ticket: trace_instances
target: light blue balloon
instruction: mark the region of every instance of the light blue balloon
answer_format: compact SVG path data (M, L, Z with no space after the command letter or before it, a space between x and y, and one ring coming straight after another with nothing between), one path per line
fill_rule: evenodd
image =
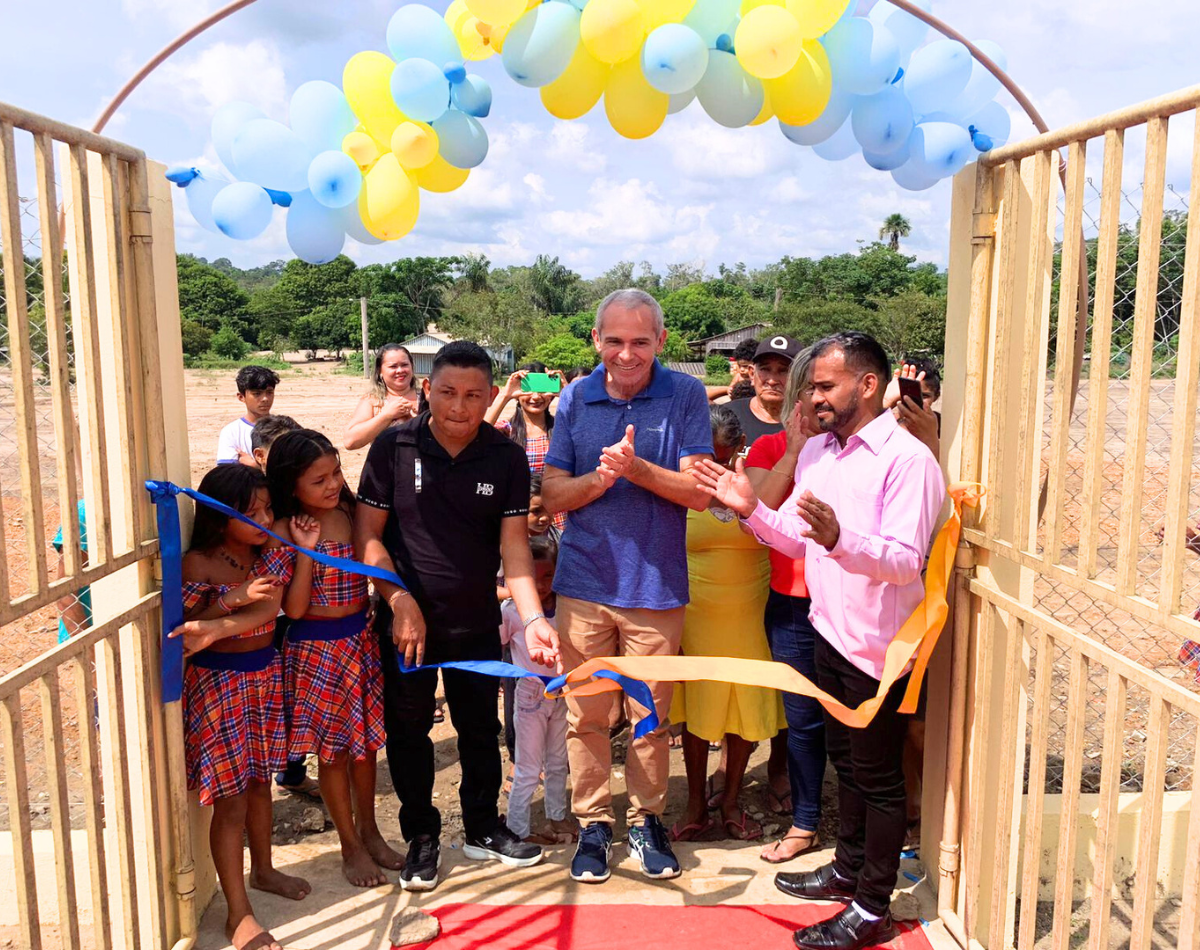
M873 153L863 149L863 160L871 167L880 171L893 171L908 162L910 155L908 144L906 142L898 148L886 154Z
M232 147L233 157L242 179L273 190L293 192L307 189L307 171L314 155L293 130L279 122L268 119L256 119L245 123L234 137Z
M911 155L908 164L913 166L913 171L927 178L940 179L954 175L978 154L967 131L960 126L946 122L929 122L923 121L914 128L908 144Z
M362 221L357 202L337 211L341 225L348 236L358 243L365 246L375 246L383 243L382 239L376 237L369 232Z
M938 178L928 176L911 161L891 171L892 179L901 187L910 191L924 191L934 186L938 182Z
M389 21L386 33L386 42L393 59L399 62L409 58L422 58L438 64L462 60L462 54L452 30L439 13L422 4L410 3L399 8Z
M977 112L987 103L995 98L1001 87L1000 80L993 76L979 61L972 59L971 75L966 86L956 98L944 107L943 111L959 119ZM975 44L1004 71L1007 67L1007 58L1002 48L994 42L983 40Z
M588 0L565 0L568 2L578 10L582 11L587 4Z
M653 30L646 39L642 48L641 61L643 72L649 84L660 92L671 94L679 94L694 88L703 76L708 63L708 49L704 41L697 32L682 24L668 23Z
M213 220L220 231L228 237L239 240L248 240L260 236L271 221L273 204L265 189L253 183L243 181L229 184L218 193L212 203Z
M215 151L225 168L235 177L242 177L237 169L232 150L233 141L235 136L245 124L253 120L267 118L260 108L245 102L235 101L221 106L214 114L211 126L211 135Z
M865 152L884 154L894 151L906 144L915 124L913 110L903 90L897 86L891 86L873 96L860 98L854 106L851 118L852 129L855 137Z
M482 77L468 74L464 80L451 86L451 104L460 111L477 118L483 118L489 115L493 100L492 88Z
M740 0L696 0L695 4L682 23L693 30L701 36L707 48L715 48L717 37L724 33L731 33L731 25L735 27L739 14Z
M894 37L904 58L909 55L921 44L930 29L927 24L885 0L881 0L871 10L868 17L873 24L886 28ZM914 4L926 13L932 10L932 0L914 0Z
M855 138L849 121L847 121L829 138L813 147L813 152L820 157L828 161L841 161L859 152L860 148Z
M289 246L296 257L310 264L323 264L334 260L341 252L344 245L346 231L342 221L341 212L321 205L310 194L298 194L287 212L286 223L286 233Z
M915 52L903 78L903 86L915 113L920 116L943 111L964 91L971 76L973 59L965 46L957 41L939 39Z
M308 190L317 202L327 208L341 208L356 201L362 186L363 176L356 162L341 150L327 150L317 155L310 165L308 173Z
M448 110L443 117L431 124L439 138L439 150L442 158L455 168L468 169L476 167L483 162L488 150L488 137L482 125L477 119L456 110Z
M830 59L831 70L836 82L847 92L857 95L873 95L887 88L893 81L900 67L900 49L892 35L887 29L861 17L853 17L839 22L821 41Z
M196 221L202 228L214 233L221 233L213 218L212 206L217 194L228 185L228 181L218 176L201 172L186 185L184 190L189 210Z
M571 3L542 3L520 17L510 29L505 38L501 57L504 68L510 77L523 86L537 88L548 84L561 76L569 64L580 41L579 25L581 14Z
M390 83L392 96L397 106L410 118L424 122L431 122L441 117L450 106L450 85L441 68L428 60L419 58L409 58L398 63L392 73Z
M733 53L710 49L707 69L702 78L695 86L697 97L707 114L719 124L728 128L740 128L746 126L758 116L765 100L765 92L761 81L745 72Z
M993 100L985 105L977 112L963 119L959 124L968 127L973 127L987 136L991 139L993 148L999 148L1009 141L1011 134L1011 117L1007 110L998 102Z
M356 128L358 121L341 89L331 83L323 81L309 81L296 88L290 103L289 114L291 128L313 153L334 149L340 149L343 139Z
M683 93L670 96L668 108L668 114L676 114L686 109L696 98L696 93L693 88Z
M835 86L825 109L819 117L811 123L801 126L788 125L780 121L779 125L784 136L794 143L800 145L814 146L829 139L844 125L857 98Z

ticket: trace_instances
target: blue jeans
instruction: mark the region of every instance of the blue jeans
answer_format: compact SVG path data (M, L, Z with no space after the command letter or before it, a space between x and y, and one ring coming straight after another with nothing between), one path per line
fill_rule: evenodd
M821 794L826 763L825 726L821 705L815 699L785 692L783 702L788 729L787 758L795 827L812 832L818 828L821 810ZM773 660L787 664L814 682L816 678L814 651L818 635L809 619L810 600L781 594L770 590L765 611L765 625Z

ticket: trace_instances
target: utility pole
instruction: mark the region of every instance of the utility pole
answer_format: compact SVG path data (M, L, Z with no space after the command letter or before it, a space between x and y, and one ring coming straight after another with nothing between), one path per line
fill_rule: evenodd
M367 296L360 296L361 324L361 337L363 368L363 377L369 379L371 376L371 369L369 364L368 319Z

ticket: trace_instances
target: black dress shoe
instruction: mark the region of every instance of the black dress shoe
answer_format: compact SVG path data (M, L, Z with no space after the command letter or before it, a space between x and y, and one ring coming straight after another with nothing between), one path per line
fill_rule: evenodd
M838 876L831 863L814 870L798 872L780 872L775 875L774 882L776 887L785 894L800 899L849 903L855 897L856 883Z
M804 928L794 933L793 940L798 950L859 950L885 943L894 937L896 932L892 916L889 910L876 920L866 921L860 914L856 906L852 904L833 917L816 925Z

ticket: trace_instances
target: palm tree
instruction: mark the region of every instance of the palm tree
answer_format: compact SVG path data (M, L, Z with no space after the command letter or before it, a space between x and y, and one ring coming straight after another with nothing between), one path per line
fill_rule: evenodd
M879 231L880 239L887 239L889 248L893 251L899 251L900 238L909 236L912 230L910 222L901 214L893 213L887 217Z
M467 290L474 292L482 292L489 289L489 278L490 261L484 254L476 252L470 252L459 259L456 266Z

